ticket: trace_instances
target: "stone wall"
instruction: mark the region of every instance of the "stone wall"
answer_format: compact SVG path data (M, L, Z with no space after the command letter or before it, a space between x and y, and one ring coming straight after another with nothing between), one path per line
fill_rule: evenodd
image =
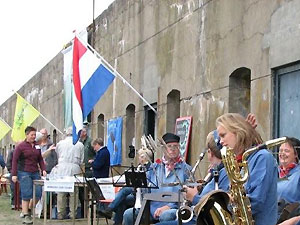
M273 122L273 98L272 69L300 60L299 42L300 2L296 0L282 0L278 1L266 0L162 0L117 0L95 20L95 32L89 31L93 46L111 65L115 67L129 83L145 97L149 103L157 103L157 122L156 133L159 137L166 131L167 111L167 95L173 90L180 90L180 116L193 116L193 122L189 161L193 166L197 157L204 147L207 133L215 128L215 119L224 112L228 112L229 92L229 76L239 68L246 68L251 71L250 100L250 111L256 114L259 124L258 129L265 140L271 138ZM63 128L62 71L62 54L58 55L18 91L24 96L46 116L61 129ZM97 135L97 119L100 114L104 114L105 120L120 116L125 117L127 105L133 104L136 110L135 121L135 127L136 147L140 144L140 138L144 131L144 104L119 78L115 80L103 97L97 104L92 114L92 135L94 139ZM15 97L11 97L1 107L1 116L11 125L14 111ZM41 127L45 126L53 130L43 119L39 118L34 125ZM128 164L130 160L123 150L123 163ZM7 145L10 141L9 135L2 141L2 145ZM123 135L126 135L126 124L123 124ZM123 137L123 149L128 149L125 145L125 137Z

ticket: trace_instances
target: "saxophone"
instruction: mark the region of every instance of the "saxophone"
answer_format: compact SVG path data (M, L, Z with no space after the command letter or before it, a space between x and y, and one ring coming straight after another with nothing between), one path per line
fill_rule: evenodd
M286 137L282 137L284 138L279 138L268 141L255 147L249 149L244 152L242 156L242 162L240 163L237 162L235 154L231 148L224 147L221 149L221 153L224 166L231 184L230 193L232 199L233 215L232 224L241 225L254 225L254 221L252 217L250 200L247 196L244 188L244 184L249 177L249 170L247 160L248 156L254 152L263 149L268 149L286 142Z

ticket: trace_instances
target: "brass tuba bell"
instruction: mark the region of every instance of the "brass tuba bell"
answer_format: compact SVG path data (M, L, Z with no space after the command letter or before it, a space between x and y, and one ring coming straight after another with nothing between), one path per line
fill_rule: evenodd
M229 197L227 193L221 190L216 190L210 192L203 196L199 202L195 207L194 210L197 215L198 215L197 220L197 225L233 225L232 220L232 215L230 211L228 209Z

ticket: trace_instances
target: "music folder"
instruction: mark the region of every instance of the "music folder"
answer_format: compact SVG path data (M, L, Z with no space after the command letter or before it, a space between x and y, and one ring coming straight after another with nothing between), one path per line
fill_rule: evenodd
M105 200L105 198L102 192L100 187L97 182L95 178L87 178L86 180L88 187L89 187L92 194L94 200L98 201L101 200Z
M134 171L126 171L125 173L125 177L126 185L127 187L142 188L147 188L148 186L147 182L146 173L144 172L137 172L133 170Z

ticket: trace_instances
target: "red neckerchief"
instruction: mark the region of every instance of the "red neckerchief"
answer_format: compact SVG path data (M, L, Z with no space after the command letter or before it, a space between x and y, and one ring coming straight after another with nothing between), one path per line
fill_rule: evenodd
M288 175L290 171L291 170L296 167L296 163L293 163L289 164L284 170L283 166L279 166L279 177L282 178Z
M238 154L240 155L236 155L236 159L238 163L241 163L242 162L242 158L243 154Z
M163 155L162 160L163 164L164 163L166 168L169 172L173 170L175 168L176 164L182 162L182 160L180 156L178 156L174 161L173 159L170 163Z

